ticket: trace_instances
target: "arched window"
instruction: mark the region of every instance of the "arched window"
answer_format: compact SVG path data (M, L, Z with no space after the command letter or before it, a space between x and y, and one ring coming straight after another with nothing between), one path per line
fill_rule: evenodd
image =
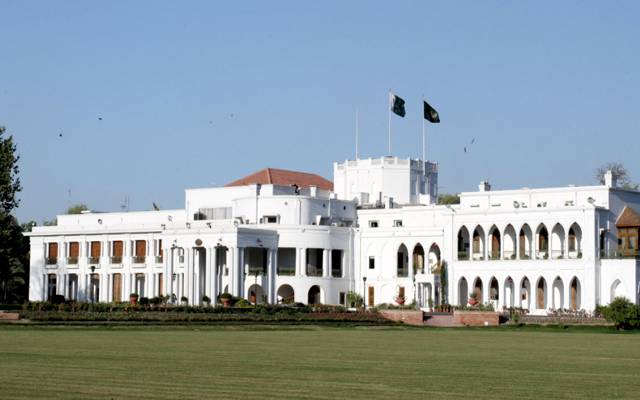
M501 236L500 232L494 224L490 230L490 249L489 258L493 260L499 260L501 257Z
M548 259L549 242L549 238L548 231L545 225L541 224L538 228L537 233L537 245L538 243L537 250L537 258L542 259Z
M462 226L458 233L457 248L458 256L458 260L469 260L469 245L470 247L469 238L469 232L466 227Z
M321 302L321 294L320 287L316 285L314 285L309 289L308 294L308 303L309 305L320 304Z
M531 251L533 238L531 229L528 224L524 224L520 230L518 242L519 242L519 259L530 259L532 256Z
M401 244L397 252L397 277L408 277L408 251L405 245Z
M484 260L485 244L485 236L484 231L481 226L477 226L473 233L472 244L472 259L477 260Z
M413 259L414 273L422 273L429 272L424 270L424 266L425 264L424 260L425 256L424 249L419 242L414 248L412 257Z
M537 285L536 298L536 306L537 308L542 310L546 309L546 282L544 278L540 278Z

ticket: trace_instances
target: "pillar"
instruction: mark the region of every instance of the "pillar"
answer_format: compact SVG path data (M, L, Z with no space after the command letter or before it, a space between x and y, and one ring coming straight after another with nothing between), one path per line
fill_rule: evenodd
M218 250L217 246L210 249L210 268L211 274L210 272L211 292L210 297L213 305L214 303L215 305L218 294L219 289L218 278L218 269L217 264Z
M300 264L300 274L299 276L303 277L307 277L306 271L307 259L306 254L306 250L305 248L301 248L300 250L299 248L300 258L299 256Z
M322 268L323 266L322 276L326 278L330 276L330 261L331 257L329 256L330 250L328 249L323 249L323 257Z
M277 249L268 249L267 278L267 303L275 303L275 269L277 254Z

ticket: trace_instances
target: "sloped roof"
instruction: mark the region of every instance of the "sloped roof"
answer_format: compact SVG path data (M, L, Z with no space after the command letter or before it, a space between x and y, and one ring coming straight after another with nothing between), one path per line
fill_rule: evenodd
M272 168L266 168L229 183L224 187L243 186L253 184L270 184L287 186L296 185L301 188L306 188L311 186L315 186L321 189L333 191L333 183L330 181L318 175L309 173L294 171Z
M640 227L640 215L636 211L626 205L625 207L619 216L616 222L616 226L624 228L625 227Z

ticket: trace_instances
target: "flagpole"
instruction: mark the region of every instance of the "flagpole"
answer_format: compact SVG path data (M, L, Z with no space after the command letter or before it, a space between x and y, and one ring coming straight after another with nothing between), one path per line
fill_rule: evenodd
M358 110L356 107L356 117L355 126L356 146L356 160L358 160L359 156L359 121Z
M392 94L391 93L391 89L389 89L388 104L388 155L391 156L391 98Z

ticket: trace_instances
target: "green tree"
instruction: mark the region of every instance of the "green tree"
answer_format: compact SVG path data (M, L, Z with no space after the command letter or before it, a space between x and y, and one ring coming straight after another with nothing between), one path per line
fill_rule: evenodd
M459 204L460 202L460 198L458 194L453 194L443 193L438 195L438 201L437 199L438 204L442 205L451 204Z
M19 157L16 152L16 147L12 136L5 136L6 129L0 126L0 301L4 302L13 301L19 301L25 298L28 287L28 271L29 247L28 241L22 234L22 228L11 214L12 210L19 206L18 192L22 189L18 175L19 171L18 163Z
M76 204L71 206L67 209L66 214L81 214L83 210L84 211L90 210L86 204L79 203L81 204Z
M617 297L607 306L603 307L600 309L604 318L614 323L617 329L629 329L640 328L640 312L639 307L634 304L626 298L622 297Z
M639 184L632 183L630 177L629 173L625 166L621 163L615 162L608 162L596 169L595 176L596 180L602 185L606 184L605 183L605 174L610 170L616 178L619 186L625 189L634 190L638 190L640 186Z

